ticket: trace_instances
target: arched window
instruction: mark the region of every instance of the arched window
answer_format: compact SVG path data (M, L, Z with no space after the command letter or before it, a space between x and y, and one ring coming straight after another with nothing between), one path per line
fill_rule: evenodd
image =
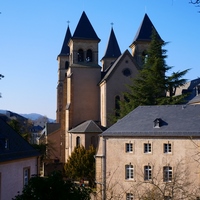
M84 60L84 53L82 49L79 49L78 52L78 62L83 62Z
M144 64L147 62L148 56L146 49L145 51L143 51L142 55L142 59Z
M69 62L67 60L65 63L65 69L68 69L69 65Z
M80 137L78 135L76 138L76 145L77 147L80 146Z
M96 140L95 136L92 136L91 139L91 145L93 145L93 147L96 147Z
M119 117L120 113L119 115L120 111L120 98L121 97L117 96L115 98L115 116L118 117Z
M86 53L86 61L88 62L92 62L92 50L90 49L88 49Z

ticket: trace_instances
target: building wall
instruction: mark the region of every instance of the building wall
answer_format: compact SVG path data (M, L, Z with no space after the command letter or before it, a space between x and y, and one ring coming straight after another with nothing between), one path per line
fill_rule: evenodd
M23 174L24 167L25 168L30 168L30 176L33 175L37 174L37 158L35 157L31 157L33 158L22 159L24 160L18 160L7 162L1 162L0 165L0 172L1 178L0 187L0 199L3 200L10 200L15 197L18 193L19 191L21 194L24 185Z
M107 193L121 194L125 200L125 193L132 192L134 186L140 182L144 181L144 166L149 164L153 166L154 172L154 176L156 173L161 180L163 176L162 170L164 166L170 165L174 171L180 161L186 163L181 165L181 170L185 171L188 168L190 172L188 178L193 183L191 187L193 189L200 186L200 176L198 162L195 161L195 156L199 150L189 138L184 138L180 139L176 138L165 138L159 138L155 139L149 138L107 138L106 141L106 189ZM126 180L125 175L125 165L131 164L134 168L134 180ZM172 153L165 154L163 151L163 144L168 142L172 144ZM144 153L144 143L149 143L147 142L151 143L152 149L152 153ZM98 159L96 163L96 172L97 172L102 174L102 165L99 164L102 159ZM133 152L127 153L125 147L126 143L133 143ZM101 174L96 174L97 182L101 182ZM102 149L100 148L97 153L97 157L102 155ZM195 139L194 142L199 145L200 141ZM159 171L161 173L158 175Z
M106 93L101 95L105 98L104 103L106 104L101 107L104 108L103 106L106 106L106 117L102 117L102 119L106 118L106 124L101 124L104 126L109 126L111 125L109 117L110 117L116 113L114 113L115 109L115 98L117 95L120 96L121 101L123 98L123 92L128 91L127 84L131 84L132 78L134 78L138 73L138 71L136 67L130 57L131 56L126 55L121 61L117 67L114 70L110 77L106 82L106 91L105 90L103 87L103 84L101 90L107 92ZM129 76L125 76L122 71L126 69L130 69L131 73L131 75Z
M52 133L47 136L47 142L48 146L47 147L48 151L48 155L51 160L55 160L57 159L62 160L61 153L61 146L62 144L60 131L61 131L60 129Z
M69 124L68 130L75 127L76 126L85 121L90 119L95 121L99 121L100 119L99 109L100 105L100 91L98 85L99 80L100 82L101 75L100 71L100 67L96 66L97 67L84 66L81 66L77 67L72 67L70 68L72 75L71 79L70 77L71 83L71 93L67 95L71 96L70 108L71 115L68 117L71 118L71 124Z

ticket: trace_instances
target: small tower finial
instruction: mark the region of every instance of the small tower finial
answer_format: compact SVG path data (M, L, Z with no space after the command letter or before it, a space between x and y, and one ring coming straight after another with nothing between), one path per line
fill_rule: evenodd
M70 21L68 20L67 22L69 27L69 25Z
M113 28L114 23L112 21L111 24L111 28Z

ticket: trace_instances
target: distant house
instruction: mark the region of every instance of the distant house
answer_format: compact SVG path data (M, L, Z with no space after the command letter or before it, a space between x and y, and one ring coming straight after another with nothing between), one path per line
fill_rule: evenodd
M165 106L139 106L126 116L105 131L100 136L100 141L96 157L96 179L98 192L102 195L102 199L109 199L110 195L115 199L122 199L126 200L139 199L138 196L144 191L149 191L153 195L158 194L156 188L163 188L162 198L157 197L151 199L177 199L172 196L177 195L187 194L186 191L193 192L193 199L199 199L200 172L199 160L200 144L200 105L167 105ZM184 198L179 196L179 199L190 199Z
M186 101L185 103L193 105L191 104L200 104L200 78L198 78L193 80L192 80L188 82L182 86L178 88L177 87L176 94L177 95L184 94L188 94L188 95L185 100Z
M38 162L39 152L34 149L28 142L11 128L5 121L0 118L0 200L11 200L17 193L22 191L23 187L27 184L30 177L34 175L38 174Z

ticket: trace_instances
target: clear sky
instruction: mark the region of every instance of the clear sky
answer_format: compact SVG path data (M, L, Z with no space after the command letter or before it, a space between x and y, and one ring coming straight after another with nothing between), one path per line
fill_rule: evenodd
M13 111L21 114L38 113L46 116L55 119L56 115L56 101L57 71L58 65L57 60L57 56L60 52L68 24L67 21L70 21L69 25L72 35L83 11L85 11L98 36L101 40L99 47L99 60L103 57L106 47L111 28L111 23L115 23L113 27L122 53L129 48L142 21L145 13L147 13L163 40L170 43L165 46L168 57L166 61L169 66L174 66L171 72L191 68L190 72L184 77L189 80L196 79L200 74L200 41L199 37L200 33L200 14L194 5L189 4L189 0L126 0L122 1L116 0L15 0L0 0L0 73L6 76L0 82L0 91L2 95L0 99L0 109Z

